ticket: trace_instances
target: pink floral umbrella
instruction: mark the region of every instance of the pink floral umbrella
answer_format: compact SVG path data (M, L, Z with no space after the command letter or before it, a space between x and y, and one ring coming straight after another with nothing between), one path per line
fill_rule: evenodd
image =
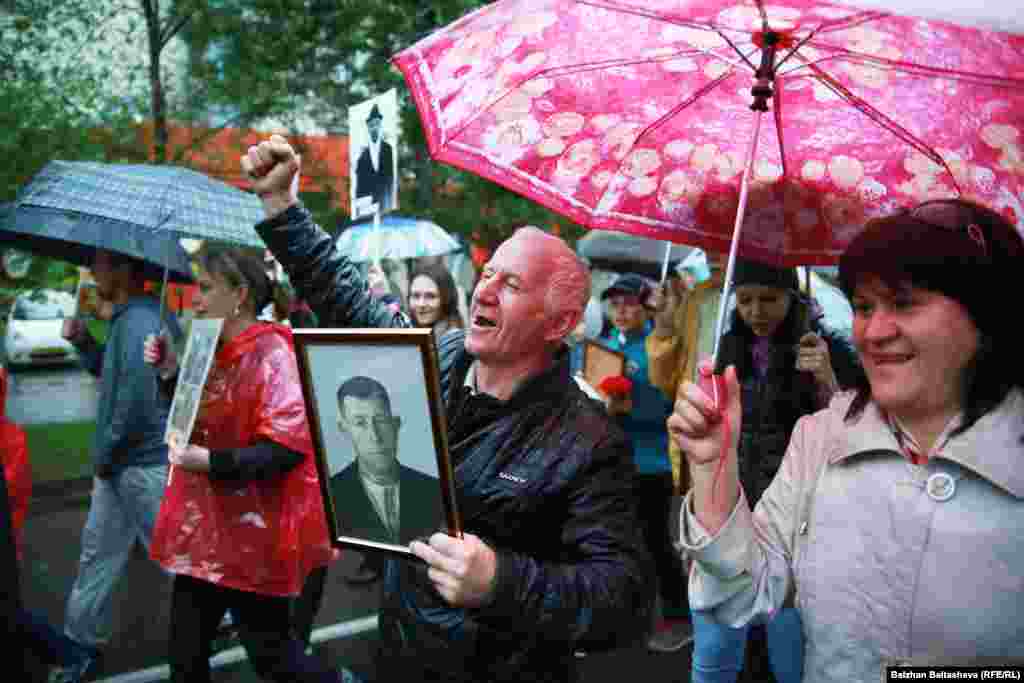
M550 0L499 0L442 29L395 56L423 120L433 157L486 177L592 228L611 229L730 253L715 339L721 338L736 255L781 265L834 263L867 218L928 199L960 196L985 202L1024 228L1024 35L904 16L816 0ZM723 384L713 385L717 402Z
M1024 36L805 0L507 0L499 0L442 29L396 56L424 123L433 157L484 176L584 224L727 252L739 226L738 252L744 256L781 265L832 264L868 217L927 199L960 196L985 201L1024 228Z

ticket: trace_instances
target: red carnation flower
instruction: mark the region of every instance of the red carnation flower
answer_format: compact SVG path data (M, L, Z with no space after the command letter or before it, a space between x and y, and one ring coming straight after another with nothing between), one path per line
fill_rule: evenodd
M607 377L600 382L597 388L601 392L607 396L612 397L626 398L631 394L632 388L632 381L623 375L615 375Z

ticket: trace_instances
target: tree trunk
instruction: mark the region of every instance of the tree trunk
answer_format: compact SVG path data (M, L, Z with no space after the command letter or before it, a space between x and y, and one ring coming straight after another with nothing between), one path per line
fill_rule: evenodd
M159 5L158 0L141 0L146 20L149 52L149 73L151 93L151 112L153 120L153 161L158 164L166 163L169 138L166 113L166 99L162 83L161 68L161 55L163 47L160 26Z

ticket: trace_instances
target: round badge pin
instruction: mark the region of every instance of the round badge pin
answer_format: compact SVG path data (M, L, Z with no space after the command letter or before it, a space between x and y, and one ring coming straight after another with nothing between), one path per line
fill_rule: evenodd
M930 475L926 482L926 492L930 498L938 502L945 502L952 498L955 492L956 486L956 482L950 474L943 472L937 472Z

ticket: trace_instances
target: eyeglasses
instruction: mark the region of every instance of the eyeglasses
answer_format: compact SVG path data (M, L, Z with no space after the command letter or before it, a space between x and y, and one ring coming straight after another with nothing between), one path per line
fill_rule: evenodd
M906 212L909 217L921 223L940 229L956 232L965 231L968 237L980 248L983 255L987 258L989 254L985 237L981 227L978 223L974 210L969 206L954 200L933 200L922 203Z

